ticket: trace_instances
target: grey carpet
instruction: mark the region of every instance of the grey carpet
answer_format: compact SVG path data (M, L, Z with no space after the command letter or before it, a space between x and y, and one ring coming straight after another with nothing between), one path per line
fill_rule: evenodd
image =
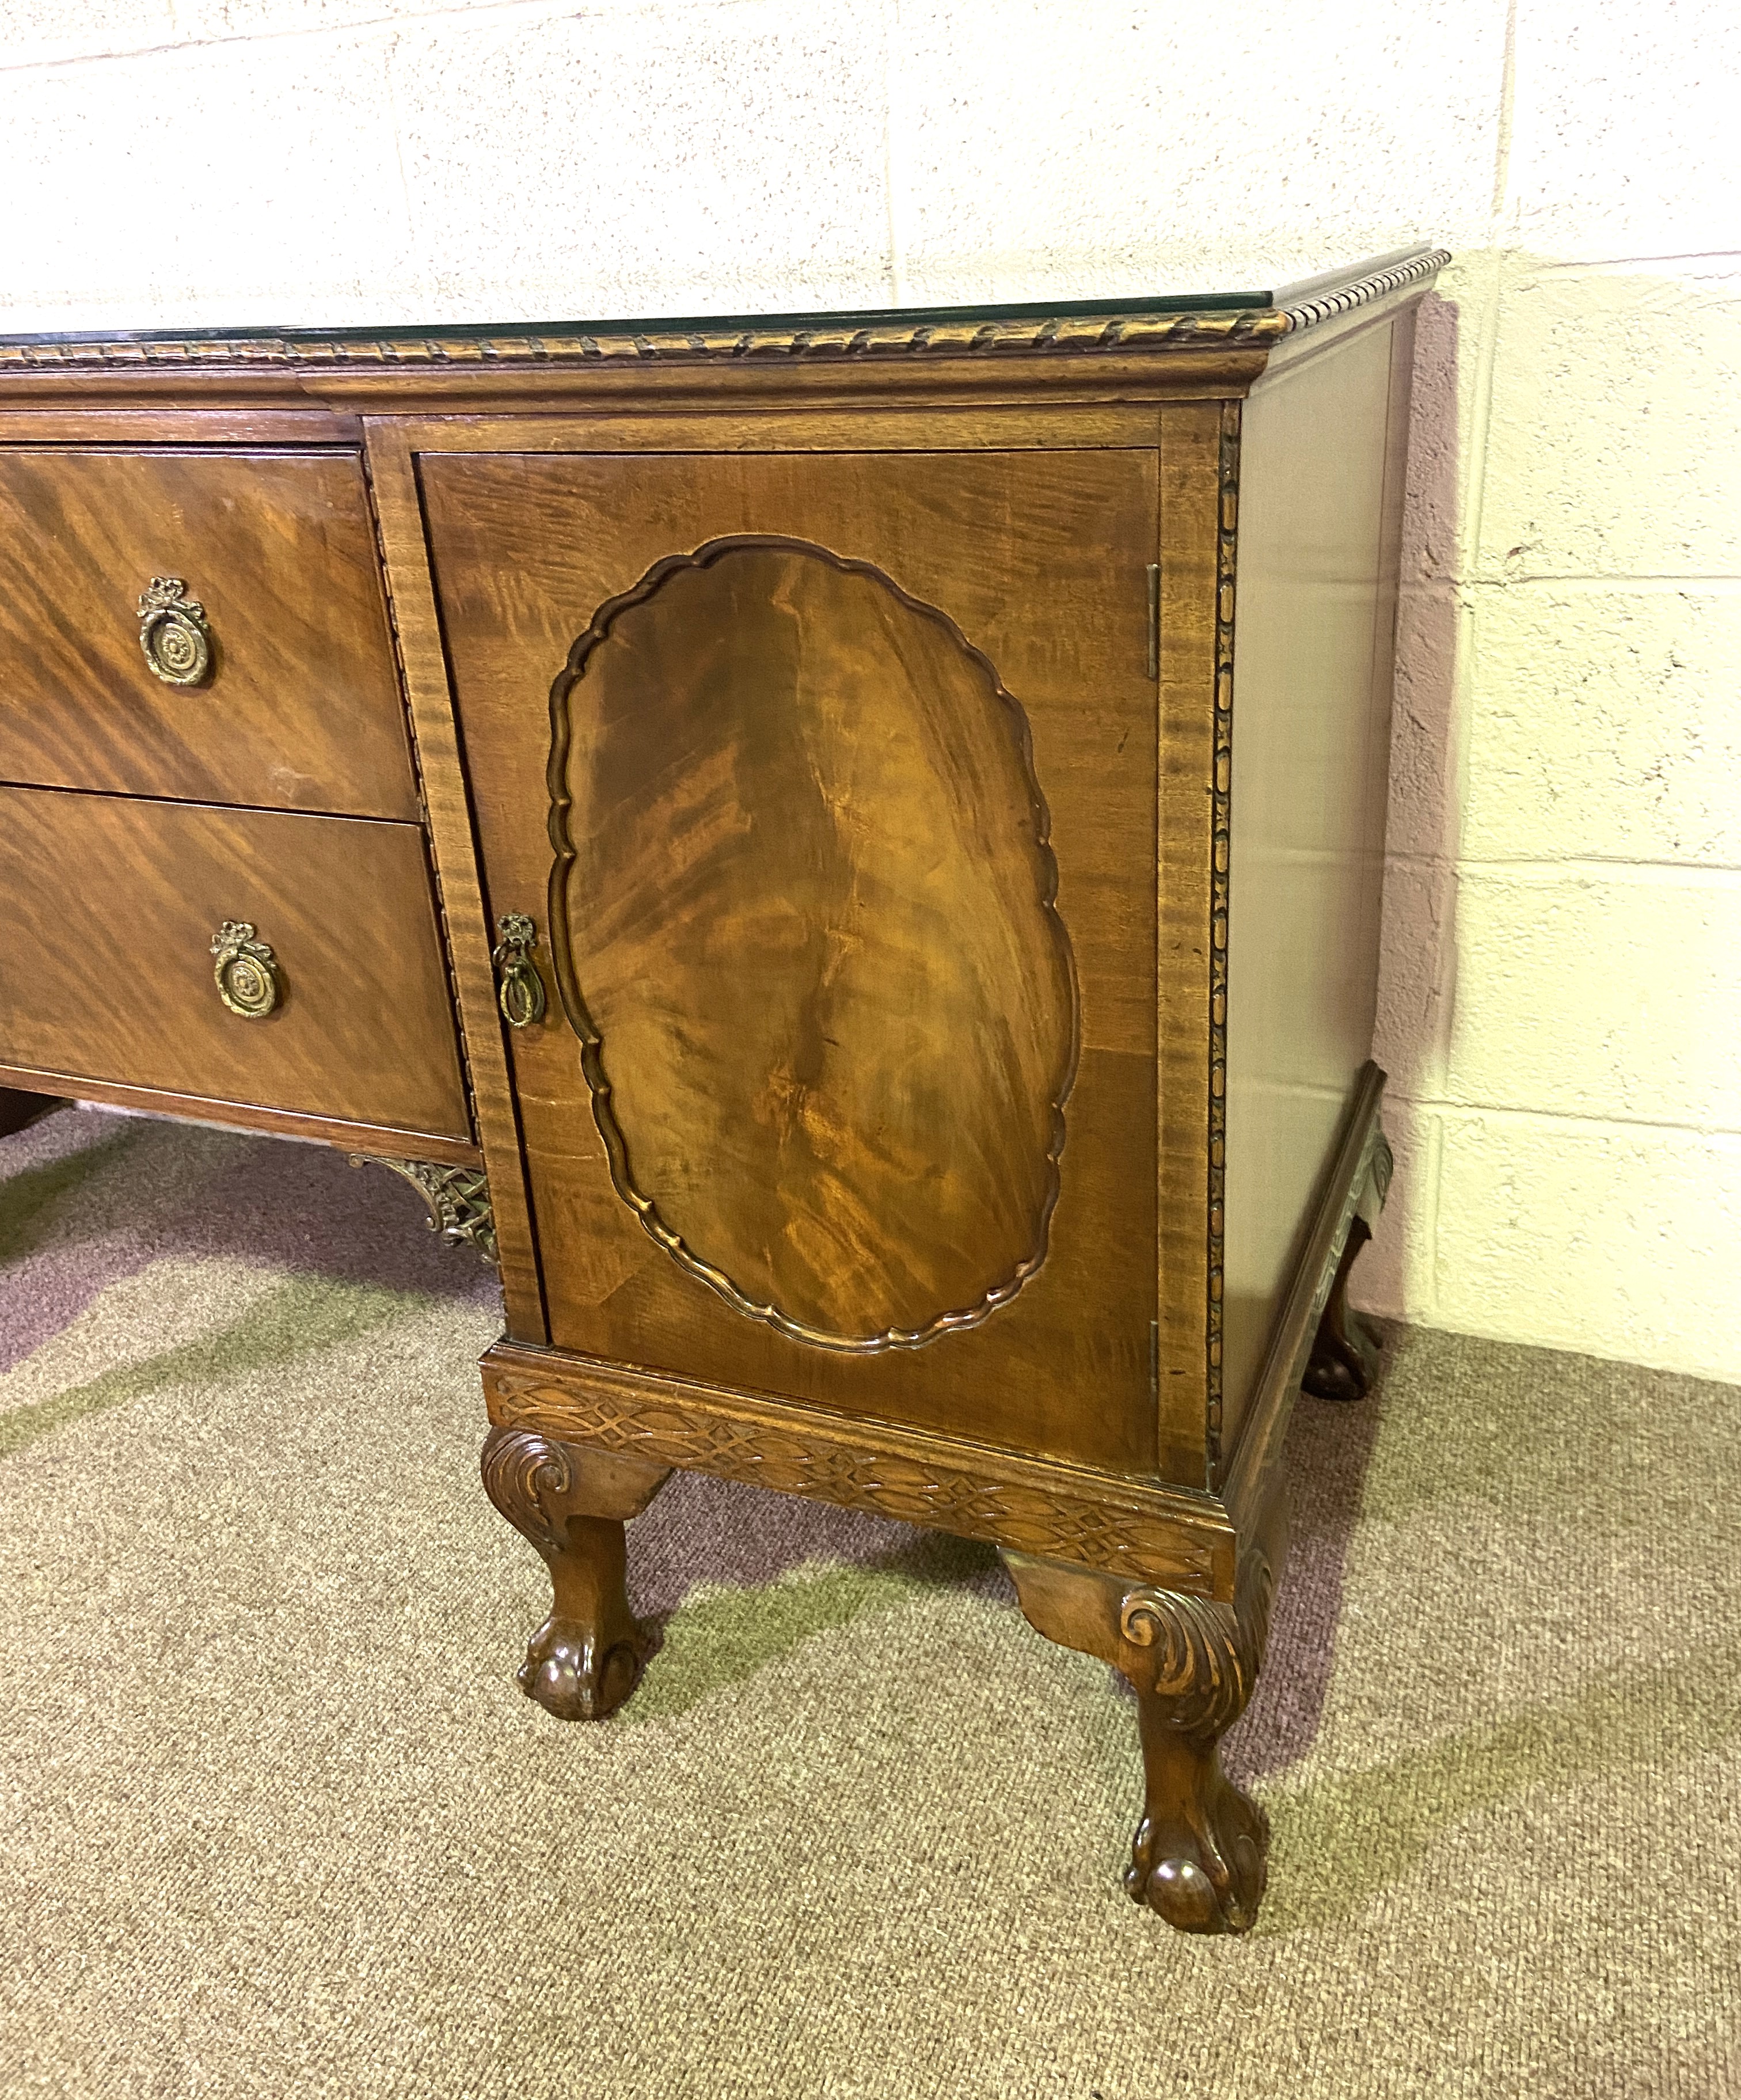
M1290 1444L1295 1523L1266 1674L1228 1758L1274 1821L1271 1894L1245 1941L1191 1941L1128 1904L1117 1880L1139 1798L1133 1708L1104 1669L1028 1630L989 1551L884 1522L694 1478L676 1483L630 1534L637 1601L668 1617L666 1644L632 1706L602 1728L558 1725L520 1696L511 1670L549 1594L540 1563L483 1502L474 1466L483 1418L473 1361L498 1321L487 1274L429 1238L409 1189L318 1149L68 1112L0 1145L0 2092L101 2096L1545 2096L1620 2100L1741 2093L1739 1392L1681 1378L1422 1330L1393 1333L1382 1394L1353 1410L1302 1404Z

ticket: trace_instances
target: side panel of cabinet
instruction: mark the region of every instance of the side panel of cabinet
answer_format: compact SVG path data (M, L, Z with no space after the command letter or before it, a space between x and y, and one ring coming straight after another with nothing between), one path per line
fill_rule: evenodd
M1230 1451L1308 1228L1314 1198L1362 1066L1372 1052L1377 989L1397 567L1414 316L1412 309L1266 378L1245 404L1241 456L1232 752L1223 1334L1224 1449Z
M1153 452L907 455L421 456L423 499L491 917L522 911L537 920L551 1010L511 1042L553 1343L580 1352L1131 1471L1154 1465L1156 697L1147 668L1146 566L1154 558L1158 490Z

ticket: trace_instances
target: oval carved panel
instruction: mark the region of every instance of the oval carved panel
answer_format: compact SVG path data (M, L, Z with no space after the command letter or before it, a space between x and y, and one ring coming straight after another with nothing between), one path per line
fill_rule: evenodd
M663 1247L741 1312L807 1343L857 1352L916 1346L978 1321L1012 1298L1044 1260L1078 1045L1076 978L1025 714L954 624L871 566L800 540L760 536L722 539L657 563L632 589L602 607L552 689L550 947L617 1189Z

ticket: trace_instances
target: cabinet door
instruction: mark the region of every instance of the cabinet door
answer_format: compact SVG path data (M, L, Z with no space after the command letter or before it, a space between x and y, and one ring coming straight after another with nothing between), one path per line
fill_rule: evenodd
M1157 462L1149 451L927 453L423 456L425 510L491 915L531 915L551 995L545 1021L513 1033L512 1055L553 1343L614 1361L1126 1468L1154 1460L1156 687L1148 673L1147 574L1157 541Z

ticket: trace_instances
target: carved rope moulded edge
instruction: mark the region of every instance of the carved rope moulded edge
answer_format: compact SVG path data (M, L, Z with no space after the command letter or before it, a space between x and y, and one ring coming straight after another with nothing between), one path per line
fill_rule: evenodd
M1344 314L1395 291L1431 276L1452 260L1450 251L1439 247L1313 299L1306 300L1280 311L1281 333L1294 333Z
M417 766L420 802L425 803L425 849L440 933L440 950L452 1009L456 1017L463 1012L459 973L442 869L433 851L422 787L427 763L419 748L418 729L408 697L412 690L395 586L396 564L389 558L376 482L376 466L366 446L360 455L363 483L386 612L390 642L402 699L402 717ZM464 1089L468 1103L474 1103L478 1092L474 1075L471 1048L463 1021L456 1030ZM491 1240L484 1258L500 1266L491 1198L486 1185L483 1193Z
M1182 1522L1108 1493L1076 1493L1040 1478L1001 1477L941 1454L907 1454L818 1433L802 1423L778 1423L718 1414L677 1396L626 1395L591 1384L584 1393L564 1383L492 1365L486 1359L483 1374L492 1418L501 1427L532 1427L564 1440L852 1507L869 1508L891 1518L990 1540L1024 1552L1089 1564L1118 1576L1206 1597L1214 1592L1216 1555L1212 1545L1191 1543Z
M1066 312L1053 319L836 329L610 333L513 333L484 338L420 334L371 339L237 336L220 340L108 341L0 344L0 367L57 369L94 365L107 367L258 365L408 366L568 364L581 365L668 361L729 362L747 359L824 360L905 356L989 355L1007 352L1076 355L1135 349L1262 344L1287 332L1288 318L1273 311L1249 310L1235 313L1071 316Z
M417 333L361 338L239 334L224 338L0 342L0 368L233 365L408 366L619 363L759 359L837 360L884 356L992 355L1007 352L1082 354L1132 349L1263 344L1339 315L1434 275L1452 258L1441 247L1287 308L1119 315L1059 315L1044 319L875 324L861 327L622 331L505 331L489 338Z

